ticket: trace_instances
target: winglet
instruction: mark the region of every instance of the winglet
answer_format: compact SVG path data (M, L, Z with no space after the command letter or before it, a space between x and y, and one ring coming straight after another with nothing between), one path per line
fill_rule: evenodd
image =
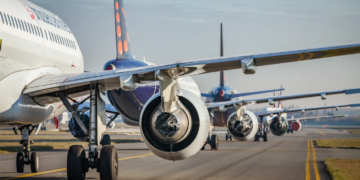
M350 104L351 107L360 107L360 104Z
M117 50L116 48L117 54L117 59L133 59L133 57L131 54L129 41L129 37L127 29L126 14L124 9L124 5L123 0L114 0L115 23L116 40L116 44Z
M345 93L346 94L353 94L360 93L360 89L348 89L350 90L346 90Z

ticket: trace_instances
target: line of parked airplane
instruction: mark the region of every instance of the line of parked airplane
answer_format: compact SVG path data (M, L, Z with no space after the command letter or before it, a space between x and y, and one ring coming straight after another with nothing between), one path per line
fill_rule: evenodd
M245 93L238 93L224 84L223 70L241 69L244 74L255 74L258 67L287 63L292 63L360 53L360 44L354 44L260 54L224 57L221 49L221 57L156 65L135 59L131 52L123 0L114 0L116 58L105 63L103 72L84 72L84 60L74 35L66 24L56 15L45 9L25 0L14 1L10 0L1 0L0 13L0 125L13 127L15 133L21 132L21 143L24 149L16 155L16 172L24 172L24 165L30 165L32 172L37 172L40 163L36 152L30 151L30 146L33 142L30 138L31 133L43 122L58 116L68 109L72 116L70 122L79 133L78 139L88 142L89 150L87 154L81 145L72 145L68 151L67 176L69 180L85 178L89 168L98 170L101 179L118 179L118 160L116 148L111 143L110 136L102 133L106 130L106 105L101 96L106 94L111 104L127 124L139 126L144 142L154 154L164 159L174 161L189 158L199 152L208 141L214 149L218 149L218 138L210 132L212 126L227 126L229 137L242 141L254 139L256 135L266 138L266 126L276 135L284 134L289 126L284 113L307 111L306 108L297 110L276 108L268 111L252 112L246 109L247 106L265 103L272 105L276 102L303 98L316 97L323 99L330 95L341 94L349 95L360 93L360 89L350 89L303 94L260 98L239 99L238 97L269 92L274 90ZM220 71L222 79L220 85L207 94L201 94L197 85L190 76ZM79 113L79 106L89 101L88 113ZM75 99L82 96L87 97L80 102ZM358 107L360 104L351 104L350 107ZM206 97L206 102L202 101L201 96ZM100 142L103 146L98 154Z

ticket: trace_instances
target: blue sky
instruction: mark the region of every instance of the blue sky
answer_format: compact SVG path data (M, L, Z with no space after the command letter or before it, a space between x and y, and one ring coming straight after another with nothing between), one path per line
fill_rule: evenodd
M360 0L304 0L300 1L278 0L269 1L265 0L249 1L230 0L226 1L202 0L184 0L180 1L164 0L124 0L125 4L131 49L136 58L141 59L146 55L146 60L158 64L173 62L215 57L219 57L219 24L223 21L225 56L271 52L354 43L360 43ZM255 75L243 75L240 70L226 71L226 84L235 88L240 92L245 92L278 88L282 83L285 89L284 95L353 88L360 88L360 54L312 61L260 67ZM36 4L45 8L58 15L70 28L75 35L82 51L85 62L85 69L91 71L101 71L103 66L107 61L115 58L115 34L113 8L113 0L30 0ZM325 102L317 98L287 102L285 104L295 103L302 106L311 106L352 103L360 102L360 95L342 96L330 96ZM202 92L207 92L212 87L219 84L219 73L212 73L193 77L198 83ZM271 94L257 96L270 96Z

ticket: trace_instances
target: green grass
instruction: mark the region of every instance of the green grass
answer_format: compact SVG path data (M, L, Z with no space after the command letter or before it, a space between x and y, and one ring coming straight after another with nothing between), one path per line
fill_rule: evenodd
M328 171L331 175L333 180L360 180L360 159L331 159L329 158L325 160L325 164Z
M360 134L360 129L341 129L342 131L346 131L352 134Z
M317 139L316 142L317 147L328 148L351 148L360 149L360 139Z

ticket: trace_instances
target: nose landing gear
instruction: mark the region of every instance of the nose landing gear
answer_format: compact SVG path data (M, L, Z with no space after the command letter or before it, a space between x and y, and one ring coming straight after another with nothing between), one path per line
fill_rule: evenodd
M29 126L20 127L19 130L20 130L22 135L22 140L21 138L20 143L22 146L22 152L18 152L16 158L16 168L18 173L23 173L24 171L24 165L29 165L30 163L31 171L31 172L35 173L38 172L39 164L39 160L36 152L31 152L30 149L30 145L34 143L34 141L29 138L30 135L35 128L35 126L33 126L29 125Z

